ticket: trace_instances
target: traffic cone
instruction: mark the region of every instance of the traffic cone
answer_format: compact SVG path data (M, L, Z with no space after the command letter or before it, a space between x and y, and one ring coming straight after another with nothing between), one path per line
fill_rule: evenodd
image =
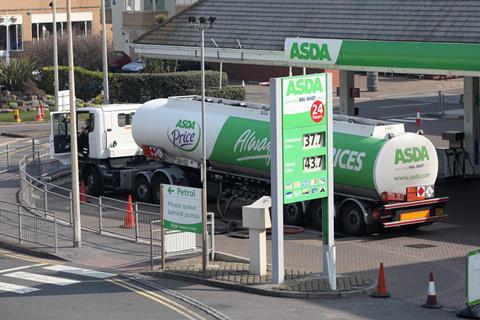
M36 123L37 122L43 121L43 119L40 106L37 106L36 110L37 112L35 119Z
M86 188L84 180L81 181L80 192L80 202L83 203L87 203L88 198L87 200Z
M428 287L427 302L424 304L420 306L424 308L434 309L438 309L443 307L443 305L439 304L437 300L437 298L433 273L430 273Z
M422 120L420 115L420 111L418 107L417 109L416 116L416 125L420 125L422 124Z
M20 116L20 112L19 109L15 109L14 112L14 121L16 122L20 122L22 121Z
M44 105L40 105L42 119L44 120L45 118L45 109Z
M378 280L376 292L371 293L370 297L379 298L389 298L390 294L386 291L386 284L383 263L380 263L380 267L378 276Z
M125 220L124 224L120 227L125 228L133 228L135 225L135 221L133 212L133 208L132 199L131 195L129 195L128 200L125 218Z

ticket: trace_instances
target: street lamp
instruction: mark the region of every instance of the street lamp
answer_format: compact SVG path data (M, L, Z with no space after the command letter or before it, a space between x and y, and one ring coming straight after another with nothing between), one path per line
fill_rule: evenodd
M101 0L101 9L102 37L102 51L103 73L103 84L104 104L109 104L109 90L108 69L107 52L106 21L106 15L105 0Z
M57 41L58 37L57 34L56 11L56 0L52 0L52 2L50 2L50 7L52 7L53 23L53 43L54 65L54 86L55 106L55 110L58 111L59 105L58 101L59 97L58 98L59 92L59 81L58 58L58 46Z
M206 155L206 134L205 89L205 72L204 49L204 32L207 27L211 27L216 19L215 17L199 17L198 20L195 16L191 16L187 19L192 27L200 31L201 37L201 94L202 98L201 102L202 116L202 132L201 136L202 144L202 164L201 168L202 190L202 265L203 271L206 271L208 265L207 234L207 218L206 214L207 208L207 178Z
M11 51L10 44L10 38L9 27L17 21L17 17L13 16L7 16L9 15L5 16L0 16L0 24L2 24L6 26L6 56L5 54L6 62L9 63L10 61L10 49Z

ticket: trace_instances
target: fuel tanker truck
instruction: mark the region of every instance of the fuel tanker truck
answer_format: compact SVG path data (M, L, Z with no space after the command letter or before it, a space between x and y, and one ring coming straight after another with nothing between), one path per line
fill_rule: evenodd
M414 228L447 218L444 208L449 200L445 197L435 197L434 187L438 169L438 161L436 151L432 143L420 133L405 132L404 124L354 117L334 115L334 180L336 222L350 235L360 235L373 232L379 229L402 226ZM125 189L133 193L138 201L159 203L160 184L164 183L200 187L201 143L201 99L198 95L154 100L125 109L117 107L118 111L107 116L108 107L98 108L81 108L82 112L96 113L89 120L95 122L95 129L89 133L89 151L81 156L81 176L87 183L89 193L98 194L107 190ZM270 195L270 107L266 105L214 98L206 98L206 134L209 193L213 190L219 202L228 203L233 199L241 197L252 201L264 195ZM321 200L285 204L284 219L286 224L300 224L308 222L321 229L322 209ZM318 192L326 182L320 178L294 186L294 192ZM133 121L119 130L116 119L104 119L121 113L128 114Z
M334 116L334 173L336 213L337 220L346 232L355 235L364 233L376 225L380 225L386 228L404 225L417 226L445 218L444 207L449 198L434 198L434 189L438 168L438 159L433 144L421 134L405 132L403 124L383 122L355 117ZM249 197L257 197L269 193L270 157L270 122L269 106L235 101L209 99L206 103L206 119L207 163L210 181L220 183L225 198L233 193ZM133 119L132 131L134 140L143 150L145 156L168 164L175 173L170 175L159 172L150 172L144 176L153 197L158 202L159 185L164 182L193 184L197 181L202 152L200 144L202 130L201 125L201 100L197 97L177 97L175 98L154 100L143 104L137 111ZM298 224L308 219L317 226L321 225L321 201L311 201L307 203L296 203L285 206L285 223ZM298 186L299 190L307 188L310 193L320 189L323 181L318 180L318 185Z

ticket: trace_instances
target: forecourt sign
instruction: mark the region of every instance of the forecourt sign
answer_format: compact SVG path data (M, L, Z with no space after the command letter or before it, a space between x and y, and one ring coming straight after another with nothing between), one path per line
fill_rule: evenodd
M201 207L201 189L174 185L163 184L161 189L162 191L162 199L161 203L164 223L164 227L168 229L178 230L200 234L202 234Z
M283 205L297 202L323 199L323 211L329 214L323 214L324 275L328 274L331 288L336 291L335 253L333 225L334 214L333 209L333 161L329 158L333 156L333 140L332 81L331 74L317 74L313 75L279 78L271 80L271 132L272 152L271 171L272 219L272 279L274 283L282 283L284 279L283 216Z
M458 312L458 316L463 318L480 319L480 249L468 253L467 257L466 284L467 308L459 313Z

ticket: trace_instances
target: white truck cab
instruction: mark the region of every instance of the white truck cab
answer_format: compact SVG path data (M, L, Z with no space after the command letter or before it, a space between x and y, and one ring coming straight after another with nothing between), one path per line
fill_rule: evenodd
M131 126L133 117L140 104L114 104L95 107L87 107L77 109L77 132L79 156L85 156L91 159L110 159L115 158L130 157L141 150L134 142L131 131ZM69 164L71 147L70 140L71 129L70 120L70 114L68 110L67 111L51 112L51 132L50 143L51 157L59 160L65 164Z

